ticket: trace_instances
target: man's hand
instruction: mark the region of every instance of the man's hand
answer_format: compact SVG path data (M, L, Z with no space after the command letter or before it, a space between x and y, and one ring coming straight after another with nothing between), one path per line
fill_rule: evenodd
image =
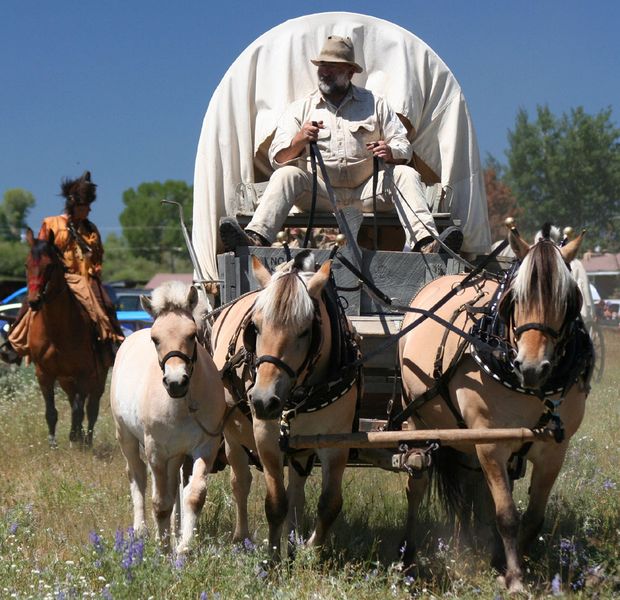
M284 163L299 157L304 151L309 143L316 142L318 138L319 131L324 128L323 120L318 122L305 122L293 138L289 147L281 150L274 157L277 163Z
M379 141L367 143L366 145L367 149L371 151L373 155L384 160L387 163L391 163L395 162L390 146L383 140L379 140Z
M301 129L296 136L295 142L300 142L305 145L309 143L317 141L320 129L324 129L323 121L313 121L311 122L306 122L302 125Z

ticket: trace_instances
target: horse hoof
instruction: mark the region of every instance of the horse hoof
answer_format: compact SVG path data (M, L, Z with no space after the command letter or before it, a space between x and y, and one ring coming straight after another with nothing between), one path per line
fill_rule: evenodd
M48 437L48 442L50 449L57 449L58 447L58 445L55 437L56 436L50 435Z

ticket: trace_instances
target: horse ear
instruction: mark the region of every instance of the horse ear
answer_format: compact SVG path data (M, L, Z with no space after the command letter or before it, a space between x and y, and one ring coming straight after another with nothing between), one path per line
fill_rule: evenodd
M269 283L271 279L271 275L267 268L263 264L255 255L252 255L252 266L253 274L258 283L261 288L265 288Z
M55 238L54 231L50 229L48 235L48 243L53 246Z
M153 314L152 303L151 299L147 296L145 295L141 295L140 298L140 303L144 311L146 312L154 318L155 318L155 315Z
M196 288L192 285L190 285L188 290L187 303L188 308L189 312L193 312L197 304L198 300L198 292Z
M25 233L25 239L31 248L32 247L34 246L35 240L34 234L31 228L27 226Z
M307 288L310 296L318 299L329 278L330 274L332 261L328 259L313 276L307 284Z
M529 251L530 247L520 235L515 228L510 229L508 237L511 248L515 254L516 258L522 261Z
M568 265L575 258L582 242L585 234L585 229L581 233L581 234L564 246L560 248L560 252L564 259L564 260Z

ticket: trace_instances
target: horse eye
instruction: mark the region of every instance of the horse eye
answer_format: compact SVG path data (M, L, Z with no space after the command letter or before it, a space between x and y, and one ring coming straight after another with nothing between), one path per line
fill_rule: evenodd
M154 344L157 348L158 345L159 347L160 341L158 338L154 337L152 337L152 340Z
M303 338L308 337L310 333L310 329L305 329L299 336L299 338Z

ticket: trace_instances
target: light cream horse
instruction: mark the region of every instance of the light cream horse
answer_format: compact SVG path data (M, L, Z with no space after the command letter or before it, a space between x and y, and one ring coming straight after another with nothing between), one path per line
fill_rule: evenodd
M268 538L269 548L275 559L279 556L282 531L288 514L289 535L296 530L304 511L304 489L311 452L297 454L289 459L287 489L284 474L285 457L280 446L283 431L292 435L351 432L355 410L358 384L356 377L335 383L336 392L316 393L335 370L345 372L331 354L333 340L323 292L330 275L331 261L326 262L315 272L314 256L304 251L288 267L272 275L256 257L252 257L253 274L263 291L243 297L221 313L213 327L214 361L223 372L228 406L236 407L227 423L225 433L228 460L232 468L231 479L236 505L235 542L250 537L247 510L247 500L252 479L247 449L261 462L266 486L265 508L269 529ZM318 505L318 520L307 545L318 546L324 543L330 527L342 508L342 478L348 457L348 449L322 449L315 452L320 458L322 473L322 489Z
M211 470L221 442L225 410L224 391L219 374L209 353L199 342L203 321L201 315L210 309L205 298L200 300L196 288L179 282L168 282L153 291L152 299L141 297L142 307L154 317L152 328L138 331L129 336L120 347L113 370L110 395L112 412L116 427L116 435L126 460L134 513L134 529L140 535L146 532L144 508L147 466L140 456L142 447L153 478L152 494L153 514L157 524L158 536L168 550L171 518L179 483L179 470L186 456L191 456L194 460L191 478L183 493L183 513L181 537L177 547L179 553L188 549L198 517L206 498L207 475Z
M544 239L530 247L513 228L509 235L511 245L520 263L517 273L509 282L499 308L507 323L509 370L514 378L511 384L474 360L472 348L457 335L429 318L414 328L399 341L405 407L410 406L410 426L417 429L450 428L459 425L470 428L541 427L545 424L556 426L559 441L537 442L521 452L533 465L527 510L521 520L512 497L512 482L507 466L512 455L521 451L521 443L490 443L459 449L477 455L493 499L496 525L501 539L493 564L501 570L506 585L511 592L523 589L521 557L542 526L549 494L562 466L570 439L582 421L588 389L590 341L579 325L580 294L567 267L579 248L581 236L560 249L551 241ZM428 310L452 290L456 291L435 313L466 331L472 327L472 315L478 318L482 315L464 307L482 307L493 299L498 283L481 277L460 288L465 276L444 276L424 286L410 306ZM409 505L406 533L406 562L411 565L414 559L416 514L428 481L427 474L419 479L409 478L407 492ZM548 389L559 362L567 370L557 392ZM442 395L437 385L436 361L441 368L446 386ZM402 327L413 322L420 315L408 314ZM458 476L459 469L453 467L452 474ZM572 345L581 339L581 347Z

